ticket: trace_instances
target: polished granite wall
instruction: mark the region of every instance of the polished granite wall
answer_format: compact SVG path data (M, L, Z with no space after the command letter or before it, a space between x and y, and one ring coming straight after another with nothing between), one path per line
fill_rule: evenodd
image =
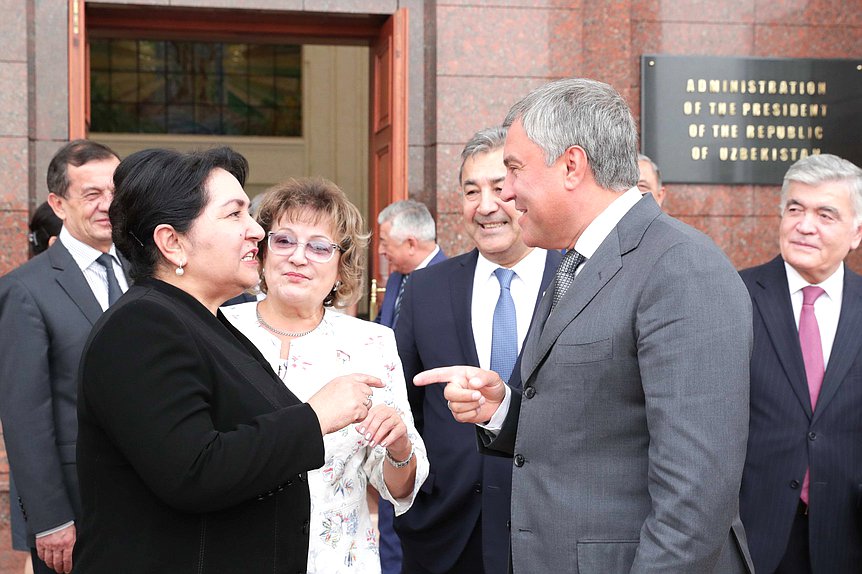
M645 53L669 54L862 59L862 0L680 0L481 0L327 0L247 0L245 8L387 14L402 6L408 8L410 25L409 116L409 186L411 196L428 203L438 215L440 241L449 254L471 248L461 229L456 177L459 151L474 130L500 122L511 104L547 80L569 76L591 77L610 83L622 93L639 116L640 56ZM66 3L0 0L0 35L5 41L0 56L0 275L26 260L26 222L30 209L45 198L44 175L48 160L68 133L65 49ZM670 185L666 210L711 235L740 268L769 259L776 251L778 189L770 186ZM118 0L114 3L214 7L237 5L219 0ZM852 267L862 269L862 254L850 257Z
M639 116L641 53L657 54L862 59L862 0L489 0L151 0L114 0L114 4L137 4L350 13L389 14L401 6L409 9L409 194L428 203L437 212L440 241L447 253L454 254L471 248L461 229L457 183L458 155L465 141L478 129L501 122L511 104L547 80L570 76L586 76L607 82L618 88ZM44 176L50 156L68 138L66 41L67 1L0 0L0 126L0 275L26 260L26 223L29 211L46 197ZM740 268L766 261L777 253L778 188L770 186L670 185L666 210L710 235ZM0 574L19 570L19 558L8 551L5 451L0 450ZM856 253L849 258L852 268L862 272L862 255Z
M464 142L476 129L502 121L509 106L536 86L548 80L568 76L585 76L608 82L623 94L638 119L640 95L640 55L647 54L827 58L862 58L862 0L750 0L728 1L692 0L596 0L588 2L544 0L490 0L486 2L442 0L436 6L437 34L437 202L441 240L448 251L459 252L470 246L461 230L457 186L457 157ZM740 269L763 262L777 254L779 187L748 185L670 185L665 210L710 235ZM852 268L862 271L862 255L855 253L849 259Z

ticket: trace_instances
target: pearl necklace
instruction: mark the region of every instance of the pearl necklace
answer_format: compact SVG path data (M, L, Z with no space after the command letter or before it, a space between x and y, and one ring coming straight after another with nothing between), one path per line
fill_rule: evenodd
M297 338L305 336L316 330L321 325L322 321L312 328L306 331L300 332L296 332L284 331L277 329L266 322L261 315L259 309L259 303L256 307L256 316L259 323L266 329L275 334L286 337Z

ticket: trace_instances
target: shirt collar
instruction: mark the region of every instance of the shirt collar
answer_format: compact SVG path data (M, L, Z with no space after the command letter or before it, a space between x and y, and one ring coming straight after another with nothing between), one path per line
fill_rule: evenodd
M430 262L437 254L440 250L439 246L435 244L434 249L430 252L428 256L420 262L420 264L415 267L414 271L420 269L425 268Z
M833 274L817 285L823 289L830 299L835 300L843 293L844 267L843 261ZM800 275L798 271L786 261L784 263L786 272L789 290L792 295L807 286L812 285Z
M619 196L594 219L587 227L578 239L575 246L575 250L587 259L592 257L613 229L635 204L643 198L638 187L633 187Z
M65 226L63 226L58 237L62 244L69 252L82 272L95 262L102 253L101 251L90 246L72 236ZM115 246L112 244L108 253L116 260L118 260Z
M542 276L544 272L546 250L539 248L533 248L530 252L511 268L516 273L514 274L522 279L526 277ZM479 252L475 271L476 277L489 279L493 276L495 271L502 266L489 260Z

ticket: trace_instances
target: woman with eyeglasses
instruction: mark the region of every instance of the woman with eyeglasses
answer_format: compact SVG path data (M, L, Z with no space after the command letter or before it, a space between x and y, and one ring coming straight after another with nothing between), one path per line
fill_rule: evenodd
M407 511L429 471L424 443L414 427L401 365L391 329L335 311L356 302L360 294L368 236L358 210L334 183L321 179L290 180L269 190L258 211L257 219L267 234L257 255L262 264L261 288L266 294L264 300L222 308L228 319L257 346L290 391L304 401L328 381L346 372L366 373L384 381L369 399L369 414L364 420L324 437L325 464L308 475L312 509L307 572L312 573L379 573L381 569L376 537L366 497L366 487L369 483L394 504L397 515Z
M300 399L285 386L257 349L222 316L218 305L258 282L258 244L265 233L248 213L249 200L242 188L248 168L247 160L227 147L188 153L157 149L135 152L120 163L114 175L116 192L110 211L113 241L130 262L135 283L96 323L84 350L79 381L77 462L83 510L74 555L75 571L90 574L196 573L201 574L292 574L306 570L310 503L307 473L325 464L324 436L369 417L370 393L383 384L375 377L344 370L325 385L307 373L297 373L297 387L315 388Z

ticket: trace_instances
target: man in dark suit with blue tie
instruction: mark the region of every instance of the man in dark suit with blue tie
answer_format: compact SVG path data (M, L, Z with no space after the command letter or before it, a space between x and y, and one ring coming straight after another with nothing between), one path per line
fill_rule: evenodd
M0 279L0 332L3 338L0 354L0 410L9 461L19 491L18 502L25 516L35 572L70 572L76 535L75 521L80 519L80 497L76 470L77 406L77 373L82 349L92 327L102 313L129 286L114 244L107 210L113 198L113 174L119 160L115 153L103 145L83 139L68 143L55 154L48 168L48 202L63 224L58 238L46 251Z
M509 460L479 455L473 426L455 422L439 387L420 388L412 385L413 376L426 369L454 363L488 367L519 388L518 355L538 300L549 283L561 258L559 252L528 248L523 242L514 203L499 197L506 174L502 153L507 130L499 126L476 133L463 150L459 180L465 229L478 248L416 274L407 285L396 335L414 418L426 444L431 470L410 511L395 519L404 551L404 572L412 574L436 573L505 574L507 566L508 527L512 470Z
M379 254L386 258L389 264L390 275L387 281L384 299L379 313L374 321L394 329L398 321L403 292L410 274L416 270L444 261L446 256L436 243L436 225L427 207L420 202L413 200L403 200L391 204L382 210L378 216L379 232ZM401 572L402 554L400 543L393 528L394 510L389 502L380 497L378 501L378 528L380 535L380 551L382 574L397 574Z
M795 162L784 177L781 202L782 212L779 230L780 255L766 264L741 272L753 301L754 345L751 361L751 413L747 455L742 481L740 509L757 573L845 574L862 572L862 349L862 277L846 268L843 261L850 251L858 247L862 236L862 169L833 155L813 155Z

